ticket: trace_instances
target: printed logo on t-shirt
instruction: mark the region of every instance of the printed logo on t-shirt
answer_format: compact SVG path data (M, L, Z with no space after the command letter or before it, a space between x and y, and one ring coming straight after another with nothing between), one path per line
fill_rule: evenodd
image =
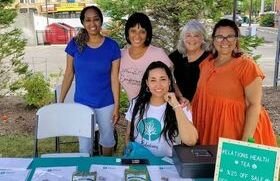
M141 120L138 125L138 129L140 134L144 139L149 141L153 141L160 138L161 128L161 126L160 121L154 118L147 118L142 120Z
M139 86L140 88L141 82L142 77L144 73L144 72L140 70L137 69L139 68L135 68L132 67L128 68L123 68L121 72L120 73L120 83L121 81L123 85L132 86Z

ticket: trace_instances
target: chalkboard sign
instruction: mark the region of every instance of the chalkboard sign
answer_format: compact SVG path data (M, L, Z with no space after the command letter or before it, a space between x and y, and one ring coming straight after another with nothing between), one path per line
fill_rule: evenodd
M220 138L218 148L217 157L215 170L214 181L240 181L244 180L249 181L278 181L279 168L280 156L280 149L276 147L272 147L251 143L222 138Z

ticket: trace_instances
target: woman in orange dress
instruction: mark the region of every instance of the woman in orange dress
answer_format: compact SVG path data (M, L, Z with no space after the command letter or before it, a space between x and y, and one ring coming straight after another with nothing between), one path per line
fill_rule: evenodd
M276 140L268 114L261 105L262 89L262 82L264 75L251 57L242 54L239 49L239 37L240 33L238 28L234 22L226 19L221 19L215 26L212 34L213 42L213 58L205 61L200 65L201 72L197 90L193 102L193 120L199 134L199 144L206 145L218 144L219 137L229 138L232 139L246 141L250 138L254 138L256 143L265 145L276 146Z

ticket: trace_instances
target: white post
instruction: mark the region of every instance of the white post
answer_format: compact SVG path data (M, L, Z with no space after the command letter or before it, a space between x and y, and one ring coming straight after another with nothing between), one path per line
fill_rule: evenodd
M47 0L45 0L46 12L46 13L47 27L49 25L48 14L48 4Z
M261 0L261 5L260 14L263 14L264 12L265 0Z
M279 79L280 81L279 74L280 58L280 22L278 25L278 31L277 42L277 46L275 60L274 78L274 80L273 84L274 88L277 88L278 84ZM278 17L278 21L280 21L280 17L278 14L277 19Z

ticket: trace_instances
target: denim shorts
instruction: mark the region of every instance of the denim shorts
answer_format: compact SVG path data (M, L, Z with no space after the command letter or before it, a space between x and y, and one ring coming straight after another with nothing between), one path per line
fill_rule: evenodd
M114 146L116 142L114 136L114 129L112 117L114 108L114 104L101 108L92 108L94 112L94 117L95 121L98 125L99 129L99 136L100 134L99 144L103 147L107 147L109 148ZM89 138L81 137L79 137L79 151L83 153L88 153L91 151L93 146Z

